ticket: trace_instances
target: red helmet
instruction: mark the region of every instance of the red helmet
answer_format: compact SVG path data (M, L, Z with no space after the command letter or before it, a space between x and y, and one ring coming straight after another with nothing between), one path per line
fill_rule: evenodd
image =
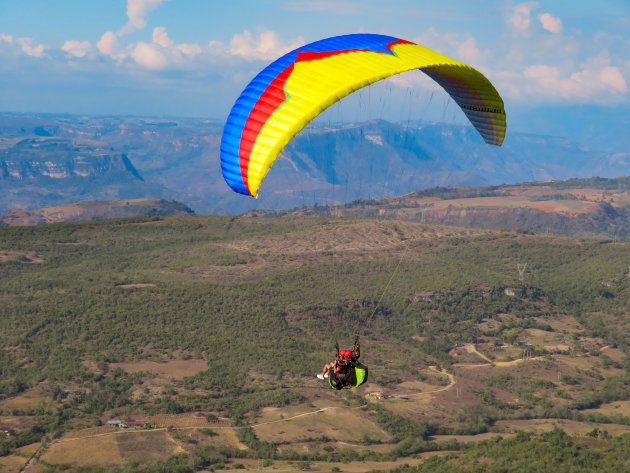
M351 357L352 355L352 351L350 350L341 350L339 354L341 355L339 356L344 356Z

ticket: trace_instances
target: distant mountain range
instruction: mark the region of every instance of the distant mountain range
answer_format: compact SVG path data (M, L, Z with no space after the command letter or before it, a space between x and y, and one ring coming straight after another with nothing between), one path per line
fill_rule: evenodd
M181 201L198 213L236 214L256 209L284 209L313 205L336 205L360 199L390 197L437 186L482 186L594 176L615 177L630 174L630 152L613 148L601 151L580 146L565 138L509 132L502 148L486 145L471 127L422 122L394 123L379 120L359 123L310 125L291 141L270 171L260 190L260 199L253 199L231 192L221 177L219 156L222 122L209 120L120 117L94 117L0 114L0 214L15 209L33 209L86 200L106 200L150 197Z

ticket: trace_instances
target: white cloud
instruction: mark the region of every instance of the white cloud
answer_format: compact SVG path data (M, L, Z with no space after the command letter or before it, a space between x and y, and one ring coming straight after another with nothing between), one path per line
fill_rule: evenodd
M440 53L451 57L454 59L467 63L474 67L477 67L485 62L490 54L487 50L482 50L478 47L476 38L469 34L451 33L439 34L432 26L421 35L413 39L414 42L433 49Z
M157 44L165 48L170 48L174 43L168 36L166 32L166 27L161 26L154 29L152 37L153 43Z
M527 68L524 72L524 77L537 81L542 84L547 84L556 83L559 78L559 70L555 67L544 65L534 65Z
M600 73L600 78L603 83L609 85L616 91L620 93L625 94L628 90L626 82L619 69L611 66L606 66Z
M531 19L531 13L532 9L537 5L533 3L523 3L515 5L513 10L508 18L508 24L512 27L518 32L524 32L528 30L530 25Z
M20 47L22 52L30 56L35 57L43 57L45 48L43 44L34 45L34 42L32 38L24 37L26 38L18 38L16 41Z
M539 2L525 0L519 4L506 3L504 11L505 31L499 41L485 42L482 33L474 36L466 32L445 32L430 28L412 40L476 68L489 78L503 96L519 102L533 103L539 101L586 103L590 102L609 103L620 100L629 103L630 61L624 53L630 43L622 34L578 31L568 16L564 21L544 11ZM230 77L229 81L247 82L257 65L245 65L242 60L271 61L305 43L303 38L282 38L279 33L262 28L245 30L233 35L230 42L178 43L178 39L169 37L166 26L157 26L150 31L147 25L149 14L167 0L126 0L128 22L122 29L105 32L97 42L67 40L55 54L31 38L22 38L0 33L0 52L16 55L45 56L52 61L73 62L73 68L90 68L89 60L101 55L112 61L98 61L94 69L114 68L121 77L141 69L152 71L169 70L184 74L169 74L168 78L194 73L189 76L192 84L199 77L212 75ZM337 5L352 12L359 4L351 0L341 0L338 4L328 0L289 0L283 4L285 9L326 12ZM389 78L389 84L398 87L437 90L439 86L423 74L405 74ZM126 34L145 28L131 37ZM82 61L72 61L77 58L87 58Z
M182 43L175 46L179 51L186 55L190 56L194 56L203 53L203 48L196 43L190 44L186 43ZM209 43L209 48L213 47L213 43Z
M81 58L85 56L92 51L92 47L91 43L87 41L81 42L73 40L70 40L65 42L61 49L66 52L75 57Z
M168 64L168 59L161 49L159 45L142 42L138 42L132 48L129 55L139 65L147 69L155 70L164 69Z
M305 42L301 36L288 43L282 42L277 33L268 30L260 32L258 38L254 37L247 29L241 34L235 34L230 43L229 52L233 55L256 60L271 60L279 57L304 44Z
M147 18L148 13L154 10L162 3L168 0L127 0L127 14L129 21L119 32L119 34L126 34L132 31L145 28L147 23Z
M627 84L621 72L617 67L609 65L609 57L605 52L596 57L591 58L581 65L579 70L574 72L564 72L556 66L540 65L529 66L524 70L523 77L527 80L521 83L520 91L540 100L584 102L593 101L610 102L620 95L628 92Z
M438 91L442 90L441 86L427 75L419 72L413 73L417 71L409 71L404 73L393 75L383 81L403 89L421 89L433 91Z
M458 46L458 58L461 58L462 61L471 63L473 64L482 62L485 54L478 48L475 38L471 36L467 36Z
M133 43L127 43L123 40L124 36L132 32L146 27L148 14L167 0L127 0L127 15L129 19L128 23L115 33L111 31L106 32L96 44L97 49L104 55L109 56L121 63L131 60L144 69L159 70L175 65L182 65L184 57L192 57L203 52L203 48L196 44L190 44L186 43L176 44L169 38L164 25L154 28L151 42L140 41ZM208 48L213 49L215 45L211 44Z
M35 44L33 38L27 37L15 38L11 35L4 34L0 33L0 43L5 43L12 45L12 49L16 48L23 53L27 55L32 57L36 57L40 58L44 56L44 52L47 48L42 44Z
M192 56L199 54L203 52L203 48L196 43L191 44L187 43L175 44L174 41L169 38L164 26L154 28L152 39L153 43L158 45L173 54L181 53L185 55ZM211 43L209 47L213 46Z
M562 30L562 22L560 18L554 18L551 14L547 13L542 13L537 16L543 28L548 31L552 33L560 33Z
M98 41L96 46L101 53L107 55L113 55L118 49L118 42L116 34L110 31L108 31L102 35L101 39Z
M185 43L177 44L169 37L165 27L160 26L153 29L151 44L143 41L126 44L121 44L117 35L111 32L105 33L96 46L102 54L109 56L121 63L131 61L142 68L152 70L160 70L172 67L184 67L189 65L186 60L204 52L213 53L221 43L211 42L207 47L202 47L196 43L191 44Z

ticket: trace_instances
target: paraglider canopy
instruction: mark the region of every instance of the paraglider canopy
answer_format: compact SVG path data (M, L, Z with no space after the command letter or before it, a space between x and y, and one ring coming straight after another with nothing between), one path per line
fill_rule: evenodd
M228 185L236 192L257 197L260 184L274 161L289 141L314 118L331 105L351 93L375 82L408 70L420 69L442 86L459 106L487 143L500 146L505 136L506 124L504 105L500 96L489 80L473 68L420 45L395 37L370 34L354 34L325 39L301 47L276 60L257 75L244 90L232 108L223 131L221 146L221 163L223 175Z

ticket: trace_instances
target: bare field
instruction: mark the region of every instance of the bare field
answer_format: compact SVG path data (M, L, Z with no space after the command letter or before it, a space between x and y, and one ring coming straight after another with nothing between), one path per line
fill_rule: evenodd
M27 458L17 455L9 455L0 457L0 471L4 473L16 473L20 472L27 460Z
M22 409L26 410L35 408L38 402L44 400L49 399L44 396L37 390L30 390L17 396L3 400L0 404L0 408L17 409Z
M92 437L67 439L67 441L63 438L49 445L41 457L44 462L52 464L66 464L73 463L79 466L86 466L95 465L104 466L121 464L123 460L114 434L110 435L103 435Z
M91 436L77 437L63 437L49 446L41 457L44 462L52 464L66 464L71 463L80 466L97 465L101 466L118 465L129 461L148 462L163 458L184 451L165 430L123 431L95 434Z
M609 415L630 416L630 401L616 401L611 403L603 404L599 407L594 409L587 409L583 412L591 412L604 414Z
M145 463L155 461L171 455L186 452L165 428L153 430L122 430L107 426L72 431L50 444L42 456L44 462L52 464L75 464L79 466L107 466L118 465L128 462L136 462ZM240 449L248 449L239 441L236 431L232 428L221 427L214 430L212 437L198 431L193 427L178 427L198 444L207 444L233 446ZM34 449L35 444L27 447L29 452Z
M618 435L630 432L630 426L617 424L607 424L575 421L562 419L533 419L529 420L497 421L496 425L512 431L522 430L537 433L542 433L550 431L557 427L569 434L584 435L596 428L607 431L609 434Z
M570 332L577 331L581 331L585 328L571 315L555 315L554 317L536 318L539 322L548 324L554 331L559 332L565 331Z
M557 354L552 356L558 363L570 368L583 370L587 370L595 365L599 364L597 358L589 356L573 356L567 355Z
M625 355L621 350L617 348L607 347L602 347L601 352L608 356L609 357L613 360L620 363L623 362Z
M569 349L567 338L561 334L554 332L550 332L538 329L531 328L524 330L523 340L530 342L532 345L541 346L548 350L561 350L565 351Z
M28 429L33 426L36 422L35 416L0 416L0 430L8 430L10 429L18 431Z
M222 427L220 428L212 429L215 435L210 437L204 433L194 430L187 430L190 436L202 444L223 445L236 447L241 450L247 450L248 447L239 440L236 428L230 428Z
M168 360L163 362L145 361L135 361L115 363L108 365L113 368L119 367L125 371L130 373L139 372L148 372L161 377L176 379L181 379L209 369L205 360Z
M186 451L165 431L149 431L123 433L115 436L120 454L122 458L125 462L134 461L145 463L158 460L165 457L179 453L183 453Z
M0 250L0 263L11 262L20 262L28 264L40 264L44 262L44 261L41 255L39 255L32 251L22 251Z
M19 448L17 450L20 454L25 455L30 457L31 456L38 450L41 445L41 442L37 442L32 444L26 445Z
M274 407L266 407L260 410L253 422L258 425L278 422L282 422L302 416L314 415L322 409L328 408L343 407L343 404L339 403L334 403L338 406L331 406L329 401L325 406L320 401L311 405L302 404L298 405L290 405L282 408Z
M365 435L387 442L391 436L358 409L350 409L346 408L331 408L311 414L292 417L290 422L259 423L253 427L260 440L277 441L286 441L293 442L313 438L325 436L335 440L352 441ZM347 428L352 425L352 429Z

